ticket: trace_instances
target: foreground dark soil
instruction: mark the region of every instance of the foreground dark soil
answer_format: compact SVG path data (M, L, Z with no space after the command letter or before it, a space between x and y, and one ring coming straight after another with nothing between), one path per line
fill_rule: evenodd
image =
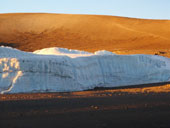
M149 87L145 87L121 89L99 90L87 91L83 92L61 93L57 93L17 94L12 94L0 95L0 128L14 128L41 127L48 128L46 127L65 128L85 128L89 127L98 128L107 128L109 127L122 128L126 127L131 128L170 128L170 98L169 85L161 85L159 86ZM160 91L159 93L158 88Z

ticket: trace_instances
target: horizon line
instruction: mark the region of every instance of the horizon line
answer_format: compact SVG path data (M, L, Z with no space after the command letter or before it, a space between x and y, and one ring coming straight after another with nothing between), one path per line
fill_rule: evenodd
M57 13L53 12L55 13L51 12L8 12L6 13L0 13L0 15L3 14L53 14L68 15L80 15L95 16L107 16L114 17L125 18L134 19L149 20L160 20L169 21L170 19L163 19L159 18L161 19L157 18L141 18L137 17L123 16L118 15L104 14L93 14L79 13Z

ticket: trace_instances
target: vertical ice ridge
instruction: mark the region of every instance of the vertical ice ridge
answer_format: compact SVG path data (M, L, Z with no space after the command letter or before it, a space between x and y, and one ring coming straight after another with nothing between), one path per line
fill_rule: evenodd
M103 69L100 57L98 57L98 61L100 69L101 69L101 73L103 80L104 81L100 83L106 84L105 83L105 78Z
M22 71L18 71L16 75L11 81L11 83L8 89L1 91L1 94L7 93L11 91L15 85L15 84L19 77L21 77L23 75ZM17 85L16 84L16 86L17 86Z

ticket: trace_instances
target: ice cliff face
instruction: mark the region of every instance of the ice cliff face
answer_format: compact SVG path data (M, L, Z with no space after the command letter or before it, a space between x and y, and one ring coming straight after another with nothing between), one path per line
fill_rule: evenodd
M170 59L165 57L148 55L116 55L110 52L106 51L99 51L95 53L96 54L75 50L71 50L59 48L53 48L38 50L33 53L29 53L21 51L7 47L0 47L0 93L19 93L42 92L55 92L76 91L80 91L90 89L97 87L113 87L131 85L140 84L161 82L165 82L170 81Z

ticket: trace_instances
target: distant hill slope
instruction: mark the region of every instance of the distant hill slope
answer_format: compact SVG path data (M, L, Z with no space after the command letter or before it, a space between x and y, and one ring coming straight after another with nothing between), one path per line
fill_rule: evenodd
M43 48L48 47L61 47L75 49L90 51L94 51L103 49L112 51L119 50L121 51L126 50L149 50L170 49L170 20L150 20L130 18L112 16L88 15L82 15L60 14L54 14L22 13L20 14L0 14L0 45L7 45L15 47L22 50L28 51L32 51Z

